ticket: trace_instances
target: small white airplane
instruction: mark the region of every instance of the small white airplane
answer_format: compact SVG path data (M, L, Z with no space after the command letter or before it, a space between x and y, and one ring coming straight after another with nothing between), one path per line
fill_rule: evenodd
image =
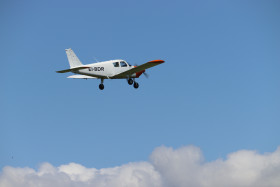
M70 66L70 69L60 70L62 71L55 71L58 73L64 73L71 72L79 75L68 76L67 78L82 79L101 79L101 84L99 85L99 89L102 90L104 89L104 79L126 79L129 85L133 85L136 89L140 86L135 80L135 78L139 78L143 73L147 77L149 76L145 72L145 70L152 67L160 64L165 62L162 60L156 60L150 61L139 66L132 66L125 61L120 59L106 61L95 63L84 65L81 62L75 54L71 48L66 50L66 52Z

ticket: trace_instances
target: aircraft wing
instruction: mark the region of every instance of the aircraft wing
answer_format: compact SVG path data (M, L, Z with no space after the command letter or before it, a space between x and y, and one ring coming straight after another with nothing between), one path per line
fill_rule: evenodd
M71 75L73 76L69 76L66 78L80 79L97 79L97 77L95 77L84 75Z
M113 76L114 77L110 77L113 78L124 77L129 76L135 73L140 72L144 70L155 66L161 64L165 62L162 60L152 60L154 61L150 61L139 66L136 66L136 67L121 73Z
M55 72L60 73L64 73L71 72L77 70L90 68L88 67L82 66L84 67L79 67L67 69L58 71Z

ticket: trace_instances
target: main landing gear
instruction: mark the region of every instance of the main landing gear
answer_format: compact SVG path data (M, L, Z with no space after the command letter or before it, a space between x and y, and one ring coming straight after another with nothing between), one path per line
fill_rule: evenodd
M104 84L99 84L99 89L102 90L104 89Z
M134 81L130 78L127 80L129 85L132 85Z
M136 81L135 83L135 79L133 79L129 78L127 81L129 85L132 85L133 83L133 86L136 90L139 86L139 85Z
M101 84L99 84L99 89L102 90L104 89L104 84L103 83L104 79L101 79Z

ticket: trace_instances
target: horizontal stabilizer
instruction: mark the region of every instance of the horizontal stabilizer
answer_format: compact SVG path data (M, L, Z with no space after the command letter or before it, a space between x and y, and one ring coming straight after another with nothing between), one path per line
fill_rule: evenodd
M60 73L64 73L71 72L82 69L86 69L90 67L88 67L82 66L84 67L79 67L68 69L57 71L55 72Z
M84 75L71 75L73 76L69 76L66 78L80 79L97 79L97 77L95 77Z

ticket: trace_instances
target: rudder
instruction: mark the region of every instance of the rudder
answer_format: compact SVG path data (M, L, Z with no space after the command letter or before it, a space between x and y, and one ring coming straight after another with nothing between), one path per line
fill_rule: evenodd
M78 67L83 65L79 59L71 48L67 49L65 49L69 63L71 69L72 68Z

